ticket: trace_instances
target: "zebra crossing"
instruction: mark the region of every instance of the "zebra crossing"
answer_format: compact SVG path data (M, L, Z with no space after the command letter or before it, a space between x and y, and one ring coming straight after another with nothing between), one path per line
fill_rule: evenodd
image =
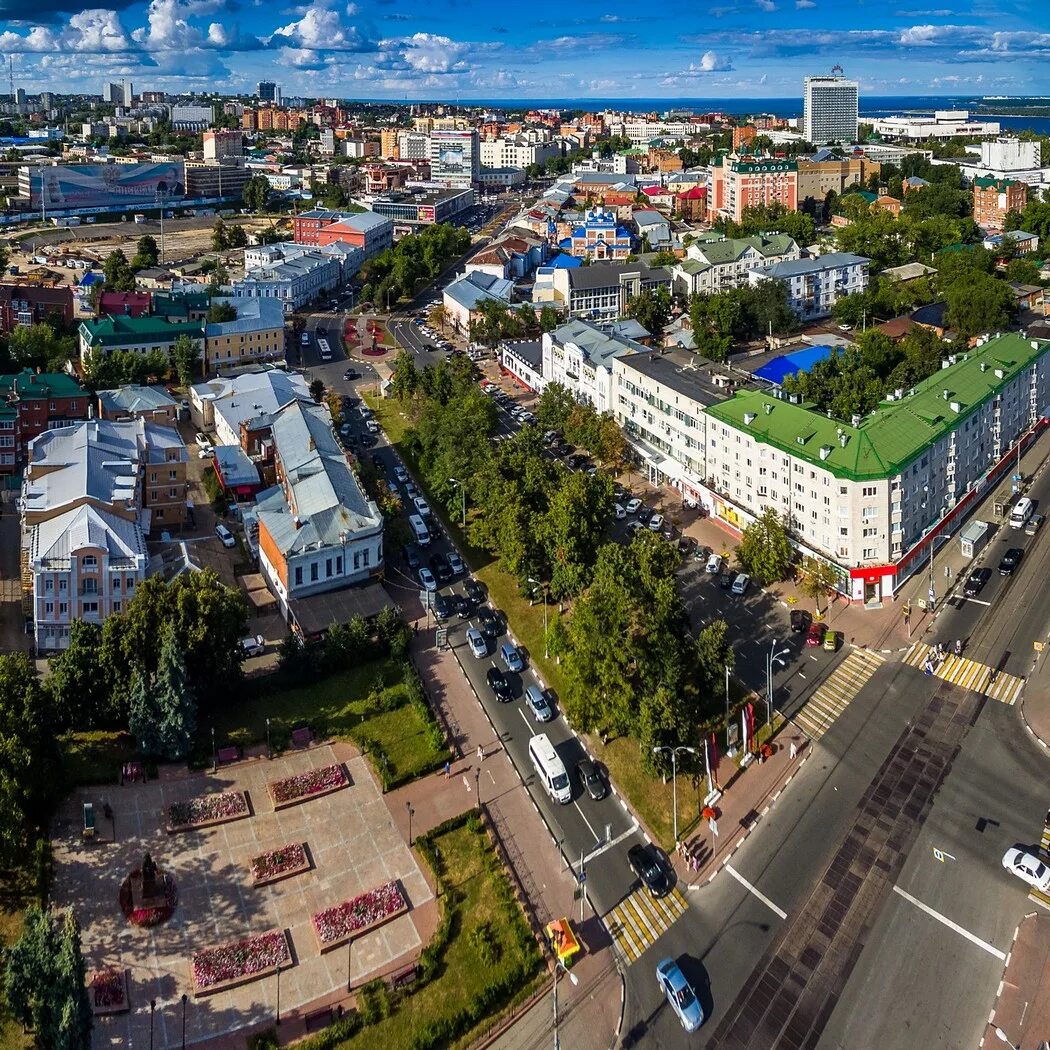
M1039 851L1040 857L1045 863L1050 864L1050 821L1044 826L1042 834ZM1050 911L1050 893L1044 893L1033 887L1030 891L1029 895L1029 899Z
M626 965L632 965L687 909L687 903L681 892L676 888L662 898L654 898L644 887L636 890L605 915L603 920L607 929Z
M953 684L979 693L1008 705L1013 705L1020 697L1024 684L1024 679L1002 672L996 674L992 667L971 659L951 654L939 662L933 657L934 675ZM934 651L932 646L916 641L906 653L904 663L914 667L923 667Z
M869 650L854 648L792 718L814 742L823 736L885 660L882 656Z

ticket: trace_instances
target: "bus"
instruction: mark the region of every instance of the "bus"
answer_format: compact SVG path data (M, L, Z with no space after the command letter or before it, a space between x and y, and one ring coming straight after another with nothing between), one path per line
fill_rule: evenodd
M332 352L327 339L319 336L317 343L319 351L319 355L322 361L328 361L332 360Z

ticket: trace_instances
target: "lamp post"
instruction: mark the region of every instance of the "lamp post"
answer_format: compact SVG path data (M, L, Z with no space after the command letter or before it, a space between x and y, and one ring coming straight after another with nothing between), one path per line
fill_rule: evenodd
M544 658L549 659L548 646L547 606L547 590L546 585L533 578L529 577L526 581L536 585L536 587L542 587L543 599L543 614L544 636Z
M466 526L465 499L465 487L462 481L450 477L448 480L459 488L461 496L461 504L462 526L464 529Z
M652 749L653 753L664 751L670 751L672 758L673 816L673 824L674 840L676 848L678 844L677 823L677 785L676 762L678 752L683 751L694 755L698 752L696 748L684 746L654 746Z
M150 1003L150 1050L153 1050L154 1044L154 1017L156 1005L156 1000L151 998Z
M1000 1026L994 1026L993 1031L997 1038L1001 1041L1008 1044L1014 1050L1020 1050L1019 1046L1015 1046L1010 1038Z
M579 984L577 976L567 969L555 951L555 966L553 978L553 1003L554 1025L554 1050L560 1050L559 1024L558 1011L558 999L557 995L558 985L558 970L560 969L567 975L574 987Z
M767 655L766 669L767 673L767 727L771 726L771 711L773 690L772 681L772 676L773 664L785 656L790 655L791 650L786 647L779 652L773 653L779 643L775 639Z
M480 813L482 806L480 792L480 778L481 770L479 765L475 770L475 784L478 808Z
M347 987L348 994L352 989L351 973L352 957L352 952L353 938L351 937L348 941Z
M188 999L187 993L183 993L181 997L182 1009L182 1025L181 1044L182 1050L185 1050L186 1042L185 1032L186 1028L186 1010Z
M276 965L276 999L275 1022L276 1025L280 1025L281 1021L280 1014L280 986L281 964L279 960Z
M724 667L725 673L725 694L726 716L726 742L727 754L730 748L729 732L730 722L730 666L727 662Z
M409 801L405 803L408 817L408 843L411 848L413 840L412 831L412 820L414 813L414 809Z
M268 758L272 758L271 733L271 721L270 717L266 717L267 741L267 750Z

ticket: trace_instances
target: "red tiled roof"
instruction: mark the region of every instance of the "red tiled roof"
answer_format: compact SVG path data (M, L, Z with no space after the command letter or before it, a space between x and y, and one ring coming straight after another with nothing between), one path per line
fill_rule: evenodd
M685 199L689 200L706 198L707 194L707 190L705 186L696 185L678 194L678 199Z

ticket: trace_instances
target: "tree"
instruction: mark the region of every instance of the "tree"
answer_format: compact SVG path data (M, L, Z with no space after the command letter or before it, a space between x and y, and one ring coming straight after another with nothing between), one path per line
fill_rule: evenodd
M1039 283L1041 279L1039 267L1031 259L1021 257L1010 260L1006 267L1005 276L1008 281L1023 284L1034 285Z
M226 250L229 246L229 233L226 224L222 218L218 217L213 225L211 241L213 250L218 251Z
M418 386L419 378L418 372L412 355L403 349L395 360L390 379L390 391L397 400L403 402L410 400L414 397Z
M949 325L965 338L1002 328L1009 323L1014 311L1015 304L1012 290L1003 282L989 275L977 272L967 280L958 280L948 286L942 294L947 307L946 317Z
M135 287L135 280L134 273L123 251L117 248L107 256L103 264L106 291L132 291Z
M93 729L117 724L117 710L113 703L112 683L100 658L102 626L80 619L73 619L70 628L69 645L51 658L49 672L45 685L52 699L57 724L62 728Z
M325 386L324 381L318 378L313 380L310 384L309 388L309 392L314 401L319 404L324 400L325 392Z
M201 353L199 343L187 334L183 333L178 336L173 344L170 356L172 366L181 385L187 386L191 383L195 369Z
M606 534L612 503L612 483L608 475L599 473L592 476L579 472L572 472L567 475L551 496L549 507L538 526L549 569L550 591L553 597L561 599L578 593L587 582L599 547Z
M29 325L17 325L8 336L8 354L14 366L21 368L40 369L44 371L62 371L77 351L77 341L74 335L58 335L51 324L45 322Z
M550 304L546 304L541 307L539 318L539 322L542 333L550 332L557 328L561 323L557 308Z
M211 294L215 295L221 289L229 283L229 274L227 269L221 261L217 261L211 271L208 288Z
M648 289L642 291L628 302L625 312L627 316L636 320L654 337L659 338L670 319L671 309L670 293L666 287L660 287L654 290Z
M758 581L766 584L783 579L787 573L792 560L792 549L784 523L774 509L767 508L762 515L744 529L740 545L737 550L737 557L744 569Z
M157 241L150 235L144 235L137 242L135 255L130 265L133 271L156 266L159 260L159 251Z
M271 191L268 179L262 175L253 175L245 184L242 194L245 206L256 212L264 210Z
M227 226L227 246L230 248L244 248L248 243L248 238L247 233L242 225Z
M237 320L237 311L233 304L227 301L213 301L210 306L206 316L208 323L222 323Z
M799 583L799 587L805 595L814 601L817 613L820 613L820 599L835 590L839 577L835 569L828 563L820 559L808 557L803 559L802 566L802 575Z
M173 625L168 622L163 630L160 641L160 653L156 675L151 680L141 668L135 671L129 707L129 728L145 753L173 760L184 757L190 747L196 724L196 702L189 684L184 655L176 637Z
M544 430L563 430L572 411L578 404L572 391L560 383L552 382L544 387L535 410L537 425Z

